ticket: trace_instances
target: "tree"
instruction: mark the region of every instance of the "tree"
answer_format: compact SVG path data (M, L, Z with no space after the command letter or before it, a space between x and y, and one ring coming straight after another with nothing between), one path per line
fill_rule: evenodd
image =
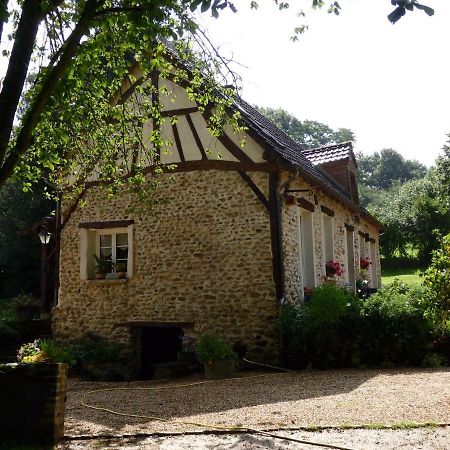
M388 190L397 182L401 184L409 180L423 178L427 172L427 168L416 160L407 160L399 153L392 149L384 149L380 152L376 152L371 155L365 155L361 153L356 154L359 172L359 180L361 184L373 189L377 189Z
M309 120L301 121L286 111L280 108L279 109L269 108L257 107L259 111L293 139L302 145L305 149L309 149L331 144L355 140L354 133L350 130L345 128L341 128L334 130L322 123Z
M33 223L48 215L52 208L51 202L42 195L40 186L33 192L24 193L19 182L14 183L10 181L0 191L0 299L14 296L23 293L39 294L38 290L40 273L40 241L35 234L24 233L29 229Z
M136 183L143 178L137 166L128 171L131 176L123 177L123 167L114 168L112 163L122 156L119 152L104 151L122 142L122 151L126 145L136 145L135 141L127 139L140 123L129 123L135 119L130 111L122 111L118 102L111 102L123 81L128 75L132 60L139 61L147 78L165 62L160 51L147 54L155 45L155 41L171 40L176 41L190 33L195 37L196 24L186 11L193 10L210 11L216 18L220 10L228 7L235 10L234 4L227 0L26 0L16 3L0 0L0 43L4 30L4 23L11 18L12 30L10 35L13 45L10 54L5 48L1 51L9 58L8 67L0 93L0 188L18 169L20 177L28 179L25 188L45 174L57 172L54 182L60 183L62 175L72 174L77 167L77 189L83 190L80 172L85 173L106 168L104 180ZM389 20L394 22L408 10L421 9L431 15L432 11L413 0L393 0L392 4L396 7ZM210 101L219 84L213 84L210 89L196 77L191 93L203 105ZM208 56L217 55L213 50L201 63L195 75L215 72L217 60L224 62L220 57L213 60ZM149 149L163 145L155 130L150 139L148 158L153 161L156 154ZM26 79L32 60L36 73L35 82L27 84ZM330 12L339 13L340 5L336 2L326 2ZM156 125L160 124L157 105L150 113ZM311 0L314 8L325 6L325 1ZM26 97L28 105L19 115L19 105ZM86 131L94 131L95 136L87 142ZM185 54L192 60L192 53L178 50L178 56ZM274 0L281 10L289 4ZM89 157L80 157L81 149L85 149ZM220 125L223 118L212 121Z

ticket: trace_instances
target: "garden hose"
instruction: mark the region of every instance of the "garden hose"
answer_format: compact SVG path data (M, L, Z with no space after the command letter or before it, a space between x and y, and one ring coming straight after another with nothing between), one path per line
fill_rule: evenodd
M268 376L273 376L273 374L260 374L247 377L238 377L221 380L209 380L182 384L154 387L129 387L107 388L98 389L87 391L82 397L80 402L82 406L93 410L105 412L119 416L153 420L163 422L171 422L185 425L231 432L241 432L253 434L259 434L264 436L318 447L329 448L339 450L355 450L350 448L336 445L321 443L284 436L265 431L237 425L223 425L163 418L158 416L123 413L109 408L96 406L87 402L86 398L90 395L101 392L128 391L134 390L143 391L158 391L166 389L174 389L213 383L252 378L256 378ZM285 372L277 375L284 375L293 372L286 369L281 368L260 363L255 363L247 359L243 359L245 362L277 369Z

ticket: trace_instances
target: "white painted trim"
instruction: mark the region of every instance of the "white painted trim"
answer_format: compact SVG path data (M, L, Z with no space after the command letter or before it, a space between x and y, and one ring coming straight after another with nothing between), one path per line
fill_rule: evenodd
M89 280L88 269L87 259L88 257L88 229L82 228L79 230L80 248L80 276L81 280Z

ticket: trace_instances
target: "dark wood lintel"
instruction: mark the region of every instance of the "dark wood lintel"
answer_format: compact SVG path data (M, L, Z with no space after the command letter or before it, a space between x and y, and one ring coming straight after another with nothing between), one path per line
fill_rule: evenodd
M321 211L325 214L331 217L335 217L333 216L335 215L334 210L333 210L323 205L321 207Z
M134 222L133 218L128 220L105 221L89 222L80 222L79 224L79 228L100 229L118 228L127 227L135 223Z
M315 212L315 208L314 204L301 197L297 199L297 205L311 212Z
M119 322L114 325L115 328L120 327L142 328L144 327L167 328L192 328L196 325L194 321L177 322L153 321L126 321L124 322Z

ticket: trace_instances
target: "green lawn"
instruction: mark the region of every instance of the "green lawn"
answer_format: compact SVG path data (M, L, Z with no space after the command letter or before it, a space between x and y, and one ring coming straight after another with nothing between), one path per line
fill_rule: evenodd
M393 282L394 278L398 278L402 282L408 285L415 286L420 286L422 282L422 279L419 275L419 271L423 269L415 268L397 268L393 269L383 269L382 272L382 278L381 276L382 285L387 285Z

